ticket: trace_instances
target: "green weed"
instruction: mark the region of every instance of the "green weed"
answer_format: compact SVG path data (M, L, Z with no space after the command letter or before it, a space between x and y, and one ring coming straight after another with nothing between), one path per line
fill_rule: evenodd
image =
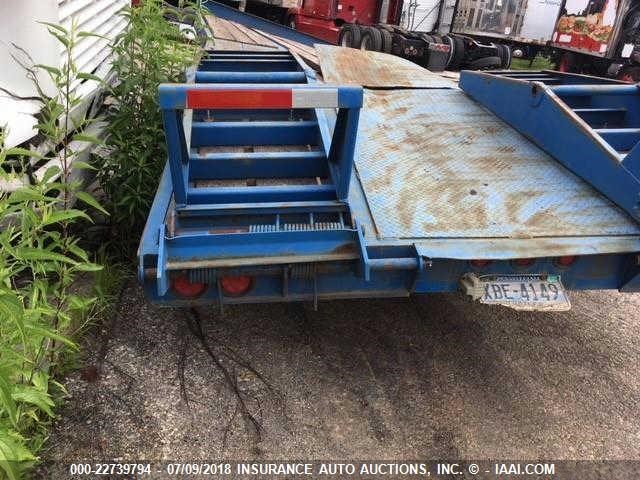
M74 203L105 211L95 198L83 190L77 171L92 168L88 164L73 160L78 144L84 148L100 141L86 134L90 121L73 112L82 100L74 95L74 87L81 79L94 79L92 75L79 72L73 60L73 51L79 38L88 34L77 31L75 23L69 31L56 24L46 24L49 31L61 44L65 60L61 67L40 65L26 66L27 77L31 79L39 92L42 106L38 129L49 144L60 146L44 158L37 158L49 165L41 180L6 194L0 194L0 475L12 480L20 478L25 470L37 460L36 453L46 439L48 426L55 415L54 408L66 389L56 379L61 360L67 352L76 351L79 347L70 337L86 320L97 304L98 296L74 291L74 282L79 276L101 271L102 267L92 261L73 232L76 226L91 219L81 207L74 208ZM15 158L20 158L23 166L36 156L33 152L19 148L5 149L0 137L0 175L10 178ZM37 71L45 71L57 89L52 97L47 96L37 80Z
M161 111L158 104L158 84L165 82L184 82L186 68L197 63L202 50L199 44L185 40L176 25L168 21L166 15L175 15L175 9L168 7L160 0L146 0L139 8L126 8L123 13L128 20L128 27L116 40L113 46L115 57L114 67L120 82L112 91L115 101L106 115L109 122L107 141L111 151L109 155L98 159L100 183L108 197L108 207L115 232L113 236L117 246L114 250L129 255L133 253L152 201L166 160L166 151Z

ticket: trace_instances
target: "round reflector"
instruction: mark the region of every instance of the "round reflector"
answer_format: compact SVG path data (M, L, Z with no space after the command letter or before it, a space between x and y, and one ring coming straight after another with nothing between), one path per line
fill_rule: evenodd
M193 282L190 281L187 274L181 274L173 280L173 287L176 293L184 297L196 297L200 295L205 292L207 288L207 284L203 283Z
M248 276L223 276L220 280L221 287L223 292L226 296L240 296L245 294L251 289L253 281L252 277Z
M493 262L490 260L481 259L477 259L475 260L471 260L470 263L473 266L477 268L482 268L487 266Z
M516 266L521 267L528 267L534 264L536 259L532 258L521 258L519 259L515 259L513 262Z
M560 266L565 267L571 266L572 265L576 262L577 258L577 256L560 256L562 257L557 257L555 263Z

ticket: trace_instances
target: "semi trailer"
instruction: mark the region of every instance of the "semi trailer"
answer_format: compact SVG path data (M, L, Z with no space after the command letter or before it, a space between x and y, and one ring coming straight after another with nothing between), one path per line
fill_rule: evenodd
M468 69L509 68L512 56L533 59L539 52L549 56L561 71L616 77L629 82L640 81L640 3L636 0L488 0L362 0L263 0L242 0L249 11L336 44L357 48L378 50L408 58L426 66L429 56L434 49L447 49L446 66L451 70ZM432 68L439 68L440 59L433 62Z
M280 23L328 43L359 49L385 52L408 59L432 71L491 68L509 68L512 54L507 46L496 43L481 41L472 37L425 31L414 31L406 27L405 13L402 0L312 0L304 0L299 3L280 0L226 0L225 3L276 23Z
M524 309L567 310L570 290L591 289L637 291L640 285L640 93L636 87L613 80L549 71L462 72L459 85L403 59L383 53L318 45L322 79L297 56L284 48L273 51L209 51L185 84L161 84L159 91L169 157L139 246L138 276L149 298L160 305L223 305L254 302L323 301L340 298L399 297L420 293L462 291L480 302ZM247 16L248 25L260 21ZM289 29L280 26L283 39Z
M521 52L530 57L541 51L554 58L562 71L586 73L613 77L632 82L640 81L640 2L633 0L559 0L555 1L495 0L486 3L475 0L457 0L452 32L498 41L509 46L519 54Z

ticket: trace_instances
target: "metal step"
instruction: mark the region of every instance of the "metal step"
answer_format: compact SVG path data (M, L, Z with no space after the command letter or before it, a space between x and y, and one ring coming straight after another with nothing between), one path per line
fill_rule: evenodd
M602 129L593 129L597 134L617 151L631 151L640 141L640 128L604 128Z
M591 126L595 128L599 128L620 126L624 123L627 111L626 108L574 108L573 111Z
M314 121L262 121L258 122L192 122L191 147L216 146L272 145L317 145L320 141L318 122Z
M305 83L306 79L305 73L300 71L288 72L217 72L209 71L207 72L196 72L195 79L197 83L272 83Z
M297 151L295 152L235 152L200 154L192 154L189 161L190 167L190 180L219 179L275 178L327 177L329 173L326 156L323 151Z

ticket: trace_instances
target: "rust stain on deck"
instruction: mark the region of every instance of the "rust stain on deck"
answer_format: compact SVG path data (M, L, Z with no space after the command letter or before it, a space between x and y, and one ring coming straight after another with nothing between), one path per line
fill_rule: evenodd
M415 87L448 88L455 87L455 83L429 71L409 61L399 57L379 52L325 45L316 45L316 49L325 82L329 83L352 84L370 87Z
M522 238L582 235L616 235L637 234L640 228L623 212L513 129L457 89L423 89L410 90L365 90L365 104L361 113L356 166L380 238Z

